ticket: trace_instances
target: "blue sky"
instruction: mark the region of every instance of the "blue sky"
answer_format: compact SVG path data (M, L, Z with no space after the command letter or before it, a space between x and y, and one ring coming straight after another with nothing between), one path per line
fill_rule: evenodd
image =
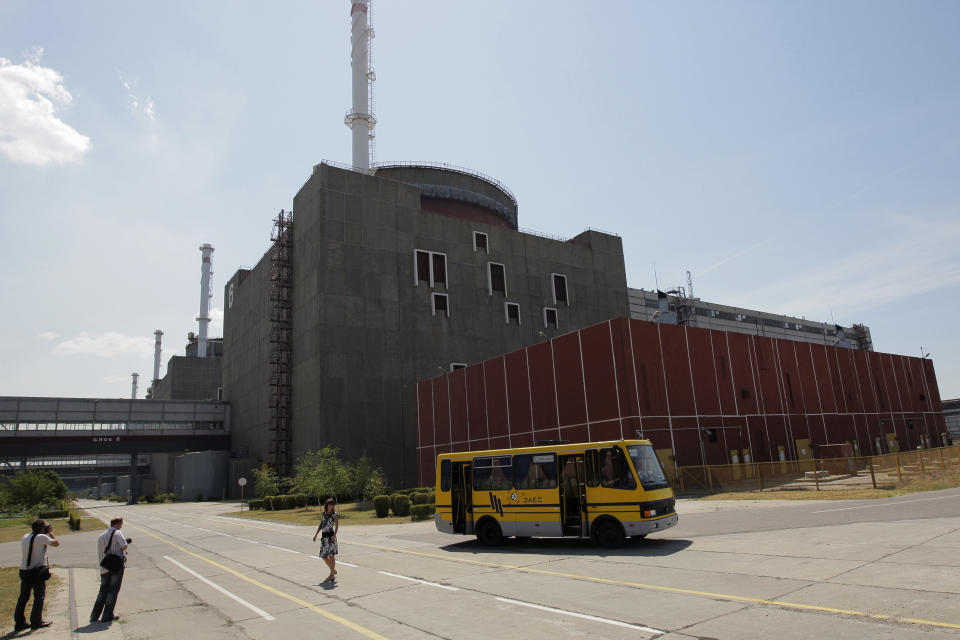
M930 352L944 397L960 397L960 174L960 4L947 2L471 2L379 2L374 5L378 160L425 160L457 164L495 176L517 194L521 227L569 237L591 225L623 236L629 285L642 288L678 284L692 271L696 295L706 300L840 323L866 322L878 350L913 355ZM0 254L0 395L129 396L131 371L151 377L153 330L164 330L164 359L182 351L199 306L199 244L214 244L214 306L221 307L222 285L239 266L254 264L268 247L271 219L294 195L320 159L349 162L350 138L342 117L350 105L349 2L70 3L7 0L0 5Z

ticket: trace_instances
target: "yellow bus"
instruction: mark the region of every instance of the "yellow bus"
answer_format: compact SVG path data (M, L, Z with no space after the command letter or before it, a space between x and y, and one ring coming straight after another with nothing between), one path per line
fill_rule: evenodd
M481 544L497 545L506 537L589 537L602 546L614 547L624 543L625 537L640 538L676 525L675 496L649 440L621 440L617 441L572 444L552 442L530 447L440 454L437 459L435 524L439 531L453 534L476 535Z

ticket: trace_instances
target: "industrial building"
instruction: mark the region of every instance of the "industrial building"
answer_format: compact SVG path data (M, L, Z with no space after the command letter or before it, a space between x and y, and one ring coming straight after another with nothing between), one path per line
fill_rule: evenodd
M224 305L223 398L231 404L234 454L267 460L284 472L301 453L333 443L349 457L371 455L395 481L414 483L416 472L415 386L418 380L503 353L573 329L627 314L626 282L621 238L590 229L566 241L518 230L516 198L497 181L469 171L423 164L382 166L366 171L353 171L322 163L294 198L295 217L278 216L273 247L252 270L241 269L226 283Z
M665 467L811 459L822 445L849 443L856 455L880 454L949 444L933 366L930 360L786 339L622 318L616 318L421 382L417 387L419 483L433 479L437 453L534 445L539 440L594 441L641 437L651 439Z
M527 443L550 433L565 440L646 434L678 461L728 461L734 451L760 459L806 455L804 445L849 440L866 451L935 444L944 432L932 364L874 352L868 326L845 327L707 302L693 296L692 284L663 291L628 288L620 235L589 229L569 239L520 228L517 197L489 175L444 164L374 161L373 70L369 44L373 32L365 0L351 1L352 105L344 121L351 130L353 155L350 167L322 161L293 198L293 210L277 214L267 251L254 267L237 269L223 288L224 336L208 337L213 245L202 244L199 333L187 336L186 356L173 356L160 378L161 330L155 332L154 370L148 397L157 401L224 401L229 408L229 454L160 452L150 456L158 491L174 490L183 498L216 494L221 481L234 493L238 476L265 462L285 476L302 453L333 444L349 459L369 454L398 486L425 482L418 476L444 447ZM443 384L453 389L444 402ZM455 402L472 399L468 409Z

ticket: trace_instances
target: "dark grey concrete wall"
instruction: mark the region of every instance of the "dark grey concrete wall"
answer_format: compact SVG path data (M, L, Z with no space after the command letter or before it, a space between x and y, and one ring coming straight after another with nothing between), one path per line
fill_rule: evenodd
M165 399L188 400L218 400L218 389L221 385L221 358L217 357L202 358L182 356L172 356L168 362L165 376L158 381L152 399L158 400Z
M266 460L268 451L269 396L270 314L269 300L270 268L269 258L266 254L252 270L240 270L225 284L224 299L224 355L222 360L223 398L230 403L231 411L243 416L240 422L231 425L232 453L239 457L253 456Z
M293 364L293 456L330 444L338 445L350 459L365 453L382 465L393 483L415 483L415 382L447 370L451 362L474 363L580 327L629 313L621 238L591 231L564 242L419 209L419 189L390 179L320 165L294 199ZM240 271L226 286L234 285L233 304L225 304L224 398L231 403L235 453L266 459L269 336L268 261L263 261L251 272ZM414 283L414 251L418 249L444 253L447 261L447 287ZM571 305L557 307L559 327L544 328L543 307L553 307L551 273L566 274ZM508 296L488 293L487 262L504 263ZM450 317L432 314L431 293L448 294ZM519 303L522 324L506 324L504 301ZM488 233L489 253L473 249L473 230Z

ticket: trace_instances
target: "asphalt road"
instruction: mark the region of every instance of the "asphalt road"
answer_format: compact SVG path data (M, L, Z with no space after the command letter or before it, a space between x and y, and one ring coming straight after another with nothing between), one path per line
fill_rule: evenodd
M430 522L377 526L341 525L337 583L319 584L327 573L311 539L315 528L222 517L231 506L207 503L129 506L99 503L90 511L104 517L123 515L125 535L135 538L118 606L122 624L86 623L98 583L94 553L97 531L70 535L49 555L69 586L47 606L55 626L32 635L75 639L90 632L104 638L315 638L320 634L340 638L699 638L956 638L960 629L960 490L947 490L878 501L679 502L680 526L611 552L576 540L513 540L490 551L471 539L439 534ZM17 563L17 543L0 544L0 566ZM5 620L0 633L13 627Z

